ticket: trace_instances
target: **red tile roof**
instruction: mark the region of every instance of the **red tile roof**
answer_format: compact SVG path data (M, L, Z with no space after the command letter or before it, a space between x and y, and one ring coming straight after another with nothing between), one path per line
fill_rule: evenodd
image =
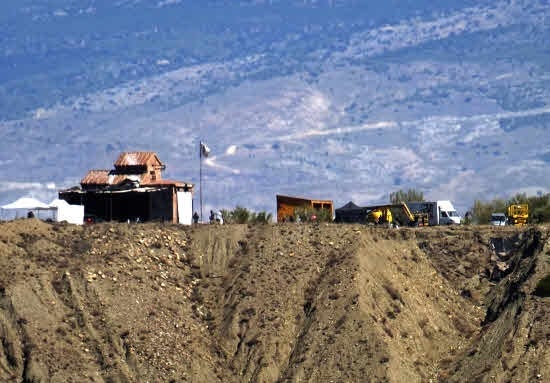
M122 152L114 164L115 167L126 166L134 166L147 165L147 163L153 156L160 166L164 165L163 164L158 157L155 152Z
M152 179L151 175L146 172L139 174L126 174L125 166L145 166L152 159L162 166L161 171L164 166L158 158L155 152L125 152L120 154L115 164L115 170L90 170L80 182L83 187L96 185L101 186L110 186L119 185L128 180L138 182L140 186L148 186L152 187L159 186L164 186L187 187L192 188L193 184L187 182L170 180L164 180L160 179L160 172L157 172L157 179Z
M108 180L109 170L90 170L82 179L80 183L83 184L96 185L107 184Z

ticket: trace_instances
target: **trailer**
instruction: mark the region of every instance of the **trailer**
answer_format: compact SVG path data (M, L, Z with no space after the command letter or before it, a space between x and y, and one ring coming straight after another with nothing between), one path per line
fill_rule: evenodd
M324 200L312 199L301 197L296 197L281 195L276 195L277 209L277 222L292 222L296 220L296 209L304 209L311 210L312 212L324 210L329 212L331 218L333 217L334 211L332 200Z

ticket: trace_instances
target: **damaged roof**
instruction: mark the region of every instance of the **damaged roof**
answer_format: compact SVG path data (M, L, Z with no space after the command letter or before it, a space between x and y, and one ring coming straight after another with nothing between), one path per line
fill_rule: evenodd
M143 175L133 174L116 174L111 171L107 170L90 170L86 176L81 180L81 185L116 185L128 180L141 183Z
M161 179L161 171L165 168L155 152L122 152L115 163L115 169L110 170L100 169L95 169L91 170L82 178L80 183L83 188L95 188L96 186L107 187L127 187L132 188L144 186L145 187L162 187L173 186L177 188L193 188L193 184L187 182ZM151 167L155 168L154 173L146 169L134 168L137 167Z
M188 187L192 188L193 184L187 182L171 180L148 180L150 181L146 181L141 184L143 186L173 186L171 185L178 187Z
M98 185L107 184L108 176L110 171L108 170L104 170L92 169L94 170L90 170L81 180L80 183L83 185Z
M155 159L159 166L164 166L160 160L155 152L122 152L114 164L115 167L132 166L146 166L151 158Z
M192 188L194 184L186 182L171 180L156 180L144 179L146 175L130 174L117 174L107 170L90 170L86 176L80 181L81 185L86 186L97 185L110 186L119 185L127 181L135 182L141 186L163 186L188 187Z

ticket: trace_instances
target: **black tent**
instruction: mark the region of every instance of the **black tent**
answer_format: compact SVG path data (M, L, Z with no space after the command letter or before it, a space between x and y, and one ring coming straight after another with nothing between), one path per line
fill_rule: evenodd
M342 223L364 223L366 222L369 209L362 207L358 206L351 201L343 206L335 210L335 222Z

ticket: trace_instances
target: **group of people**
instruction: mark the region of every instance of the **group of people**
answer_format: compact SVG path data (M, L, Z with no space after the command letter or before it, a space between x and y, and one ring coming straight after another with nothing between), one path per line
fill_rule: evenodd
M219 211L214 212L212 209L210 212L209 220L210 224L223 224L224 222L222 213ZM193 217L193 222L198 225L199 219L199 214L196 212L194 212Z

